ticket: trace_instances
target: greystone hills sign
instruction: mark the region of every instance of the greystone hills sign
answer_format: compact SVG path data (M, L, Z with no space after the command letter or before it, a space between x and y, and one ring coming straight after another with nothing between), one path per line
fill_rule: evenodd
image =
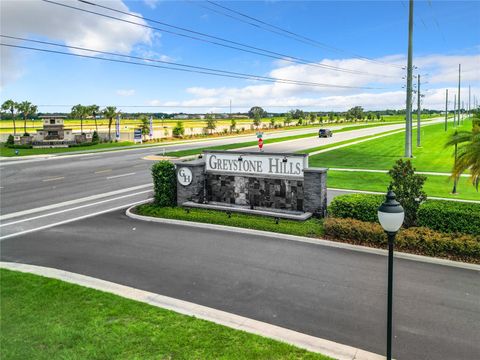
M321 168L308 168L308 154L285 154L262 152L214 151L205 151L202 158L191 161L177 163L177 204L187 206L206 207L219 206L237 211L248 209L252 211L263 211L298 214L312 214L318 216L324 216L326 209L326 185L327 169Z
M206 171L212 173L217 172L243 174L246 175L291 177L303 177L303 170L308 164L307 157L300 155L290 155L259 153L252 154L250 153L241 154L235 153L205 152Z

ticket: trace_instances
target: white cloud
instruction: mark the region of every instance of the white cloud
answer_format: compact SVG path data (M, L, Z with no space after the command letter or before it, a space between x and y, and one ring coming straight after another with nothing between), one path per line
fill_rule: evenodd
M185 89L194 98L176 103L177 106L204 106L227 105L231 99L235 107L247 107L258 105L277 111L289 106L294 107L298 106L309 107L319 110L333 110L342 111L358 104L369 110L392 108L397 109L405 108L406 93L402 86L405 82L403 69L397 67L385 66L384 62L402 65L406 62L403 56L397 55L376 59L379 62L367 63L358 59L324 60L317 64L328 65L371 73L371 75L363 75L340 72L304 65L294 65L284 61L275 63L277 67L267 75L272 77L302 81L358 87L367 87L382 88L376 90L321 87L308 87L297 85L277 83L270 84L258 83L241 87L220 87L216 88L192 87ZM458 64L462 63L462 98L466 103L468 99L468 84L472 84L472 95L479 96L480 68L480 55L472 55L452 56L448 55L430 55L415 58L414 62L423 74L428 73L423 80L429 83L423 86L426 95L423 101L423 107L441 109L445 107L445 87L452 87L451 93L455 92L454 86L458 80Z
M116 92L117 95L127 97L135 95L135 92L137 92L133 89L118 89Z
M60 6L36 0L6 0L0 2L0 15L2 34L19 37L47 38L54 41L63 43L67 45L97 49L103 51L113 51L123 53L129 53L135 44L140 43L150 44L153 36L151 30L142 27ZM18 75L22 73L22 65L8 60L13 56L17 57L18 52L10 48L2 48L1 54L2 68L2 74L10 74L10 76L2 76L2 85L17 78L12 74ZM128 7L120 0L99 0L95 2L123 11L129 11ZM66 0L56 0L60 2L77 7L93 10L91 6L77 2L73 2ZM128 15L115 14L116 17L129 19ZM3 39L12 45L20 42ZM134 22L146 24L143 20L138 19Z
M143 0L146 5L152 9L155 9L159 0Z

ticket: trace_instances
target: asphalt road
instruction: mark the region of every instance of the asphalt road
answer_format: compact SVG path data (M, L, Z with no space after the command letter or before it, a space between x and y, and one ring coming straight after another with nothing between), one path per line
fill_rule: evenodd
M1 244L1 259L57 268L87 275L212 307L378 353L385 353L386 315L386 272L387 260L385 256L258 236L143 222L127 218L121 210L92 218L5 240ZM393 356L398 359L421 359L476 360L480 358L480 272L400 259L396 259L394 278L394 329Z
M43 159L16 160L12 162L2 161L0 165L0 193L1 199L0 238L22 233L104 212L109 210L136 203L151 197L151 179L150 168L153 161L144 159L145 156L162 153L163 148L173 151L255 140L255 135L234 138L212 139L202 141L152 148L141 148L132 150L97 153L89 153ZM274 147L275 151L293 151L318 146L324 143L336 142L386 131L404 126L397 124L349 131L340 133L329 139L307 138L268 145L268 139L317 131L317 129L303 129L266 134L264 150L269 150ZM329 193L330 198L336 193Z

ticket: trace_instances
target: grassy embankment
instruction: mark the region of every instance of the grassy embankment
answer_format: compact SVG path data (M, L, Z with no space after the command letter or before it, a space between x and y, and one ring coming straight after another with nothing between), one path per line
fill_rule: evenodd
M310 166L319 167L360 169L387 170L391 168L397 159L402 158L404 150L404 133L397 133L389 136L311 156L309 162ZM422 148L413 147L414 157L412 161L417 171L438 172L450 172L453 165L453 148L445 148L444 145L449 135L454 131L450 122L448 131L444 132L444 124L432 125L421 129L422 139ZM330 170L328 174L328 187L384 192L389 183L389 178L387 174L377 173L336 171ZM424 188L428 195L440 197L465 199L480 200L480 195L471 184L468 178L461 178L457 187L458 195L450 194L454 183L448 176L439 176L427 175L427 180ZM471 120L466 120L458 129L471 129ZM413 138L416 142L416 129L414 129Z
M249 141L240 143L230 144L193 149L171 152L166 153L167 156L178 157L190 156L197 155L207 150L229 150L236 149L258 145L258 141ZM316 137L319 135L316 133L311 133L309 134L304 134L277 138L267 139L269 138L264 139L264 149L268 149L268 144L276 143L286 141L312 137ZM389 123L379 123L374 125L368 125L348 126L337 130L333 130L332 129L333 133L337 133L355 130L359 130L365 128L375 127L379 126L392 125ZM338 144L334 144L330 146L334 146Z
M206 321L99 291L44 277L1 269L1 310L0 357L5 360L10 359L170 359L311 359L328 360L325 356L309 352L274 340L232 329Z

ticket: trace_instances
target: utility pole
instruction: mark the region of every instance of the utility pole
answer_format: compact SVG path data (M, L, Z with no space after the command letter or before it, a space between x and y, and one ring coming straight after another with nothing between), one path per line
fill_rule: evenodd
M421 95L420 86L421 82L420 78L420 74L418 74L417 81L417 147L421 147L421 110L420 103Z
M412 157L412 63L413 51L412 47L413 37L413 0L409 0L409 14L408 37L408 46L407 69L407 78L406 101L406 120L405 143L405 152L404 156L410 158Z
M471 87L469 84L469 88L468 103L468 112L470 118L471 116Z
M230 119L232 116L232 101L230 98Z
M453 111L454 117L453 122L455 128L456 125L455 121L456 119L456 93L454 96L454 104Z
M460 99L461 99L460 93L461 75L461 64L459 64L459 69L458 86L458 96L457 100L458 110L457 125L460 125L460 115L461 103Z
M448 114L448 89L446 89L446 94L445 111L445 131L447 131Z

